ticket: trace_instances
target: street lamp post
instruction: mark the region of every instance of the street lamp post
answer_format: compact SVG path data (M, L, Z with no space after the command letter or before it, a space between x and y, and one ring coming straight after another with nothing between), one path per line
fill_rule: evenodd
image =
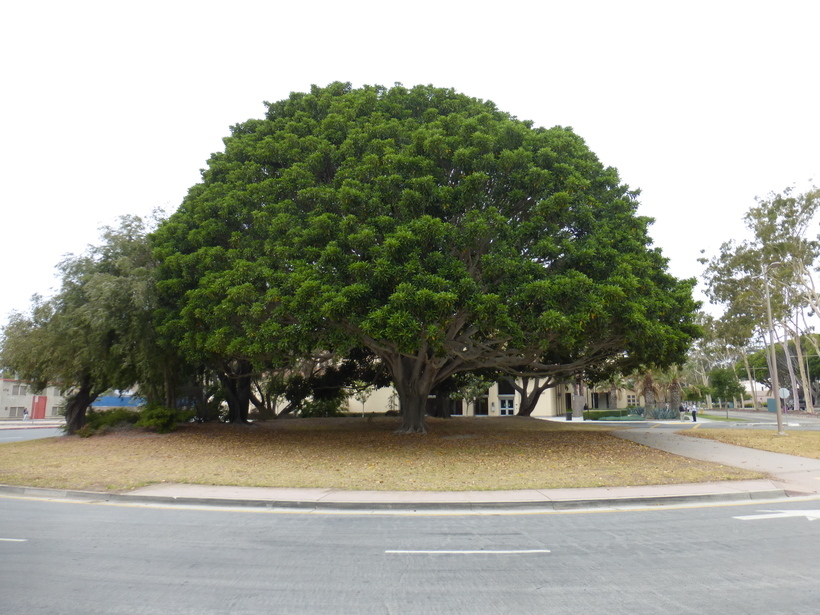
M780 266L781 262L773 262L763 266L763 272L765 287L766 302L770 340L770 349L772 373L772 384L775 401L777 425L778 435L786 435L783 430L782 413L780 401L779 397L780 391L777 366L776 361L776 350L773 325L771 303L769 288L769 269Z

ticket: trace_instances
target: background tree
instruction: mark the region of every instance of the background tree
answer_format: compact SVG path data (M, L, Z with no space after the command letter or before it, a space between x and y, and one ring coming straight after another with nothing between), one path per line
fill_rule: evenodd
M764 198L758 198L743 218L753 236L752 240L742 242L727 242L721 246L720 254L707 261L706 274L708 293L713 301L725 305L730 317L744 320L756 330L764 346L762 331L767 330L763 270L767 270L772 292L771 297L776 333L781 343L787 345L790 337L797 352L797 371L790 353L784 352L786 375L785 382L789 382L797 403L797 390L810 391L812 387L801 355L803 346L800 338L808 332L806 327L801 327L801 314L807 305L814 307L815 300L813 276L820 247L817 237L809 234L816 231L818 209L820 209L820 190L814 188L802 194L796 194L793 189L788 188L781 193L773 193ZM820 355L820 348L816 348L815 353Z
M540 129L500 111L491 103L430 86L352 89L349 84L336 83L268 105L265 117L234 126L222 152L212 155L201 184L194 186L180 208L156 234L157 257L161 258L168 325L191 352L208 351L261 364L275 356L303 356L319 347L342 356L351 348L365 346L384 363L402 402L402 432L422 432L428 394L454 374L482 369L546 378L606 362L669 364L681 360L697 328L691 321L696 305L691 296L693 281L679 281L666 272L666 261L647 236L648 219L637 216L636 194L620 183L615 169L603 167L578 136L567 128Z
M648 419L655 418L658 399L661 394L661 388L655 380L652 370L647 370L637 376L635 392L644 399L644 417Z
M102 232L103 243L89 248L84 255L67 257L58 267L62 278L60 289L52 299L34 298L30 315L14 314L2 334L2 364L41 390L50 382L60 387L67 396L66 417L68 434L74 433L84 425L86 409L101 394L111 388L126 389L140 383L140 392L151 400L163 399L166 387L174 387L171 365L175 359L158 349L152 327L152 313L154 306L154 264L145 236L145 225L139 217L124 217L117 228L105 227Z
M735 401L740 397L741 399L745 390L738 380L734 370L727 368L718 368L710 372L709 378L712 395L722 402Z

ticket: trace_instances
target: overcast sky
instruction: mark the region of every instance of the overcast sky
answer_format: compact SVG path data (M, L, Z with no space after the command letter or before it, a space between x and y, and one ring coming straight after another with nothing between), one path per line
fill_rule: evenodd
M233 1L27 1L5 2L0 9L0 184L1 325L12 310L26 310L32 293L47 294L57 283L54 267L66 253L79 253L98 239L98 229L125 214L149 215L157 207L172 212L199 177L210 153L220 150L231 125L264 115L264 103L337 80L355 85L432 84L494 101L499 108L540 126L571 126L607 166L617 167L624 182L642 190L640 213L656 219L650 235L670 260L670 272L679 277L699 277L699 251L714 255L723 241L746 236L741 218L757 197L820 178L820 123L818 82L820 3L814 0L673 2L607 0L475 2L438 0L394 3L358 0L323 2Z

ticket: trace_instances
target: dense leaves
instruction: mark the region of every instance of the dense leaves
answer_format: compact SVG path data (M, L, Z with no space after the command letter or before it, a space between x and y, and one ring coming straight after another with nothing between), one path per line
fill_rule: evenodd
M154 304L154 262L145 235L145 224L138 217L124 217L117 228L103 228L102 243L88 248L84 254L68 256L60 265L61 287L54 297L45 300L35 297L30 314L14 314L3 331L1 350L2 365L21 378L33 382L36 388L43 388L50 382L60 387L69 396L66 411L68 433L74 433L83 427L87 407L101 394L110 388L127 389L140 382L143 395L162 397L169 370L169 360L157 345L152 323Z
M692 281L678 281L665 272L666 262L647 237L648 219L637 216L635 194L620 184L616 170L604 167L569 128L536 128L496 109L492 103L431 86L356 89L336 83L268 105L266 117L236 125L180 208L155 234L156 254L162 263L163 332L193 356L247 360L257 366L278 365L320 350L344 355L350 348L365 347L381 359L389 371L402 401L405 431L424 431L423 410L429 391L454 374L483 368L557 378L587 370L623 369L642 363L669 364L680 360L697 329L693 324Z

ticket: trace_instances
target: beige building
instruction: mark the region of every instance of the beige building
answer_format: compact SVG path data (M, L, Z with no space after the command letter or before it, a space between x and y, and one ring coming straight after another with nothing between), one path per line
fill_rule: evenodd
M24 412L27 419L39 419L57 416L65 404L65 399L60 393L59 388L51 386L36 394L30 384L16 380L3 378L0 387L0 420L19 420L24 418Z
M477 402L454 401L451 412L455 416L511 416L516 414L520 406L521 397L509 383L504 381L494 384ZM564 415L567 410L572 410L574 388L572 384L563 384L547 390L542 394L532 415L544 417ZM384 388L374 391L364 402L352 396L348 401L348 412L355 413L382 412L399 409L398 396L393 388ZM636 397L632 391L622 393L619 399L610 401L610 394L606 392L594 392L585 388L581 399L575 402L593 409L625 408L629 405L637 405Z

